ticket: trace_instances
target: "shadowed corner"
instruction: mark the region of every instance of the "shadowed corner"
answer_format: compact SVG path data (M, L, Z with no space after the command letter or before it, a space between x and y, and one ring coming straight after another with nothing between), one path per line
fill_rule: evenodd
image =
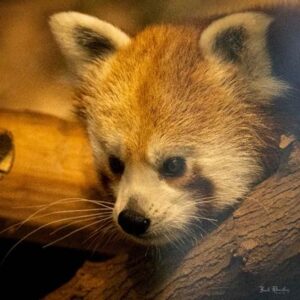
M15 152L14 149L13 136L10 132L6 130L0 129L0 180L4 178L4 176L8 174L11 170L13 165Z

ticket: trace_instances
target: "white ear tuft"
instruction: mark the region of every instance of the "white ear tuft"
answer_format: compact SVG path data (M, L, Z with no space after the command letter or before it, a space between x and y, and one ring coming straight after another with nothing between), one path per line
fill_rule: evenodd
M49 22L52 31L63 53L74 66L76 69L81 67L81 65L98 57L104 58L118 49L128 44L130 39L125 33L108 23L91 16L75 12L63 12L52 15Z
M230 64L236 67L236 70L242 73L249 82L249 86L260 96L268 99L273 96L277 96L285 92L288 89L287 84L272 76L272 63L267 43L268 39L268 32L269 26L273 20L272 17L263 13L253 12L247 12L243 13L238 13L227 16L212 22L203 32L200 38L200 47L205 58L216 64Z
M254 65L257 60L261 64L266 58L267 51L266 47L267 31L269 26L272 21L272 17L262 13L252 12L234 14L224 17L213 22L204 30L200 39L200 46L205 56L217 58L226 62L246 64L251 60Z

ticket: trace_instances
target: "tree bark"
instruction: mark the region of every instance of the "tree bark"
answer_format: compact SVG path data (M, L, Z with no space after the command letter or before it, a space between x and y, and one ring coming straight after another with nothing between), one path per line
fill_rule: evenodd
M135 252L127 255L120 255L106 262L97 263L88 261L71 281L47 297L46 300L75 299L86 299L90 300L109 299L247 299L277 299L276 295L284 299L299 299L300 291L300 180L300 142L295 142L286 148L282 157L282 162L276 174L259 184L243 202L237 210L195 246L184 253L175 249L167 249L157 256L153 256L141 251L139 255Z

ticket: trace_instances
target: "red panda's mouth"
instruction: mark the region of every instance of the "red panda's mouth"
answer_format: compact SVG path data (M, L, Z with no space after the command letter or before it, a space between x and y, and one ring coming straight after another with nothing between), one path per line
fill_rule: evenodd
M145 246L154 245L162 245L168 243L170 240L166 238L166 237L163 233L161 234L156 234L148 233L144 235L136 236L130 235L125 233L127 237L137 243Z

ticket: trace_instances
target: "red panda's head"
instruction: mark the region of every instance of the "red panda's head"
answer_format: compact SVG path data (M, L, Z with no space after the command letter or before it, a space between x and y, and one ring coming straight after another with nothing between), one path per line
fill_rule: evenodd
M266 47L266 36L271 17L260 13L239 13L216 20L205 26L191 25L165 25L149 27L132 39L110 24L89 16L71 12L55 14L51 20L51 26L59 45L79 76L77 105L85 120L98 169L105 184L113 193L116 200L113 215L117 226L135 241L146 244L156 244L178 239L196 222L206 219L234 203L246 194L252 186L277 166L279 133L270 112L273 97L279 95L285 88L284 84L272 76L270 59Z

